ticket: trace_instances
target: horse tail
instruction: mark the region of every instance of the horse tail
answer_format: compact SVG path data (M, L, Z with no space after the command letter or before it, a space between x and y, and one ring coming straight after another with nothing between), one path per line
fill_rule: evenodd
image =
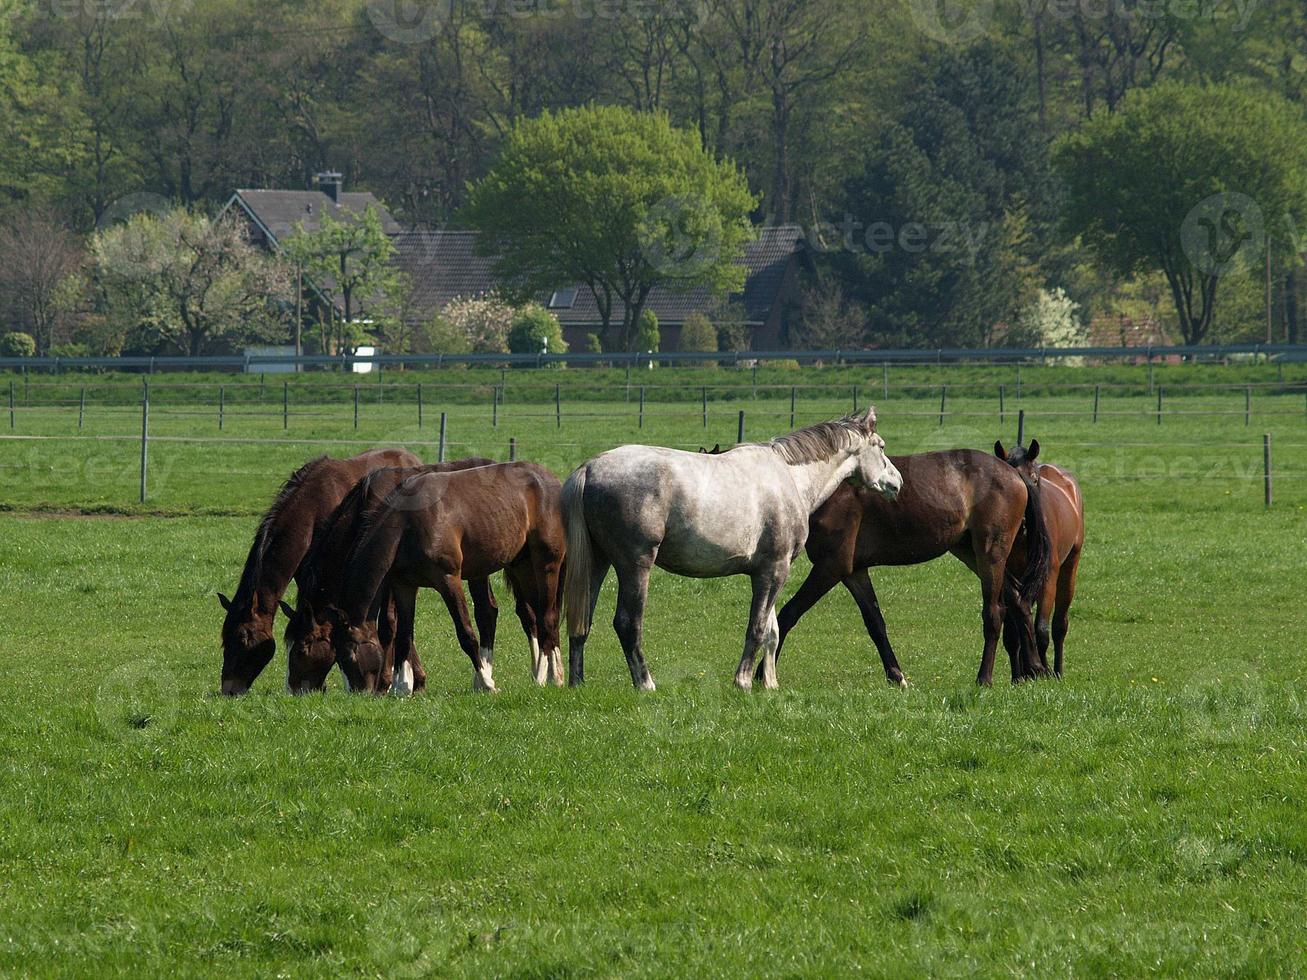
M590 583L592 563L592 544L586 523L583 500L587 474L586 465L581 465L569 476L562 487L562 506L567 536L567 548L563 581L563 593L569 636L583 636L589 633L590 626Z
M1026 544L1026 568L1016 586L1019 595L1024 602L1033 603L1039 596L1051 567L1052 543L1042 511L1039 487L1022 476L1027 492L1027 500L1025 512Z
M1039 488L1028 480L1017 470L1028 493L1024 519L1026 548L1026 567L1020 579L1008 572L1003 585L1004 615L1004 635L1010 638L1030 667L1035 667L1039 660L1031 610L1041 591L1051 568L1051 541L1042 512Z

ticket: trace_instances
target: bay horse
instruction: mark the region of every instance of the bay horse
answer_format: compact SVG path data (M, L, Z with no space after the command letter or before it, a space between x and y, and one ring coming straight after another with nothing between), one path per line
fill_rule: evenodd
M333 620L331 612L338 599L338 588L349 553L365 515L408 477L427 472L448 472L495 464L493 459L473 457L461 460L416 467L384 467L368 473L353 487L331 515L302 564L296 609L282 601L281 606L288 619L285 634L288 659L287 687L295 694L322 689L335 660L331 636ZM387 667L383 670L382 685L401 695L425 689L426 676L416 652L412 650L404 671L393 675L390 665L397 622L388 590L375 605L371 617L377 620L387 653ZM485 657L492 659L498 611L488 578L469 579L468 585Z
M1008 453L1000 442L995 443L995 455L1012 467L1027 481L1038 488L1043 504L1043 511L1050 541L1049 572L1035 600L1037 605L1035 625L1039 657L1044 670L1048 671L1047 652L1051 637L1055 652L1052 672L1058 678L1062 677L1064 644L1068 626L1069 607L1074 597L1079 564L1084 542L1084 509L1081 491L1076 480L1068 471L1053 464L1035 462L1040 450L1038 440L1032 440L1027 449L1017 445ZM1019 537L1011 564L1019 573L1025 558ZM1004 639L1010 650L1014 644L1006 629Z
M759 444L744 444L718 456L657 447L627 445L598 455L576 469L563 486L563 506L567 521L568 560L564 586L569 632L569 685L583 683L584 651L599 593L610 566L619 578L615 627L636 689L656 688L642 657L642 629L650 571L654 565L692 578L747 574L753 587L750 617L735 683L746 691L752 686L755 656L761 650L763 684L776 688L775 653L780 639L774 605L792 563L807 539L809 516L846 480L852 479L891 498L898 493L903 479L886 457L873 410L813 425Z
M1042 586L1048 570L1048 541L1038 495L1017 471L979 450L958 449L889 458L904 476L904 490L892 501L862 488L841 486L810 519L806 549L813 566L807 579L779 613L779 647L804 614L835 585L842 583L856 601L866 628L880 656L888 683L906 688L907 684L891 645L868 570L871 566L919 564L952 552L981 580L984 645L977 684L990 685L996 650L1005 617L1005 587L1017 597L1033 597ZM1013 682L1038 673L1032 636L1029 643L1011 648ZM1023 526L1037 529L1018 549L1022 555L1019 580L1010 581L1011 558ZM1018 640L1014 624L1013 643Z
M456 472L425 473L409 477L368 513L347 559L340 584L341 602L333 632L336 660L354 691L376 691L384 668L385 656L376 626L368 617L376 595L388 586L394 599L398 622L394 656L394 671L402 670L412 645L414 604L418 587L429 587L439 592L451 614L459 643L473 665L473 690L496 691L490 665L486 663L463 597L462 579L484 578L501 569L516 597L534 614L541 657L557 685L563 683L558 633L560 583L567 542L560 506L561 482L542 465L515 461Z
M259 524L233 599L219 592L217 598L226 612L222 628L223 661L220 692L227 696L245 693L276 653L273 626L279 603L322 527L349 490L368 472L384 466L420 466L421 460L411 452L398 448L372 450L346 459L334 459L324 455L305 463L286 480Z

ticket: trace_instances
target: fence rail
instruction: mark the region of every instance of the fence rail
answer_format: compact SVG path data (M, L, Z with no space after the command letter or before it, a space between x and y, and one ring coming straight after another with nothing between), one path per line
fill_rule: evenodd
M205 356L36 357L28 358L0 357L0 370L60 371L65 370L127 370L152 372L171 370L222 370L248 372L261 368L301 368L308 367L349 369L356 365L431 367L466 365L527 367L605 365L634 367L649 362L667 366L792 361L802 364L830 363L848 365L893 363L908 364L1057 362L1071 357L1134 362L1143 357L1149 362L1178 357L1188 360L1215 360L1244 356L1292 361L1307 361L1307 344L1254 344L1123 347L1101 346L1066 348L979 348L816 350L766 350L727 352L701 352L517 354L489 353L451 355L433 354L311 355L251 354Z

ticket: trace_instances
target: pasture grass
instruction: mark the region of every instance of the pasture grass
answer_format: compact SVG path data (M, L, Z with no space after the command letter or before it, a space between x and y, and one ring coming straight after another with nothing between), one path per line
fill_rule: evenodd
M1266 401L1247 428L1240 414L1170 414L1160 427L1137 397L1093 425L1083 397L1026 398L1027 431L1082 478L1090 520L1063 681L973 689L980 642L976 580L955 560L872 572L910 690L889 689L851 600L835 592L804 618L783 651L780 693L741 695L730 688L749 600L744 579L695 581L654 573L646 628L647 657L660 691L637 697L611 629L612 579L602 600L581 691L538 690L528 682L525 644L509 610L500 619L496 697L475 696L446 616L428 596L420 601L419 641L432 689L407 701L327 695L293 699L279 692L281 655L244 699L217 698L219 608L212 593L234 587L257 515L288 470L314 452L399 441L433 459L434 428L378 406L359 426L336 409L311 418L236 417L218 434L212 419L158 412L152 451L150 500L134 505L139 457L130 409L89 419L80 441L66 415L23 415L19 433L51 439L0 442L0 659L6 682L0 754L0 970L15 975L575 976L924 974L1293 975L1307 969L1307 822L1302 821L1307 714L1302 545L1307 489L1307 425L1300 400ZM682 445L734 441L735 405L702 423L693 405L649 413L643 430L625 401L554 421L551 404L507 406L499 424L450 407L450 452L507 456L507 439L561 474L590 454L625 440ZM921 402L877 403L893 454L1012 438L1014 411L1000 428L995 404L960 399L942 427ZM745 405L750 438L787 428L788 404ZM1274 435L1277 504L1262 507L1261 432ZM803 408L799 424L849 408L833 399ZM1186 399L1186 411L1227 411L1228 396ZM807 575L806 558L795 567L786 595Z

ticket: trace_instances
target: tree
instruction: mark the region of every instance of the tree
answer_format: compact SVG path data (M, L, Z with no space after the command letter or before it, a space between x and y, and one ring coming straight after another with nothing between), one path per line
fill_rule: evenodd
M849 302L841 285L831 274L819 274L813 284L803 295L801 322L791 339L798 347L814 350L826 350L855 349L863 346L865 341L866 317L862 310Z
M702 286L723 293L742 286L744 269L736 262L752 232L747 215L756 202L740 172L730 162L718 162L702 148L697 133L675 129L666 115L590 105L519 121L509 132L499 160L488 175L472 187L463 217L483 233L479 247L497 257L497 272L519 298L528 298L565 285L580 284L591 290L599 309L606 346L629 351L649 294L655 286L681 291ZM611 337L614 317L619 317L615 337Z
M316 229L306 230L302 225L283 243L287 259L298 265L327 303L327 330L338 351L355 348L362 335L355 324L355 305L365 306L383 317L389 309L400 306L404 283L393 264L394 244L385 232L376 209L370 207L361 213L337 222L330 214L323 214ZM334 308L339 298L344 317L337 323L334 319Z
M1116 113L1098 113L1082 129L1060 141L1055 158L1069 188L1064 221L1067 232L1079 236L1107 268L1127 277L1159 269L1166 277L1185 343L1199 344L1209 337L1220 279L1226 274L1245 270L1263 254L1268 234L1288 238L1307 212L1307 170L1300 161L1307 133L1299 111L1270 93L1230 85L1194 86L1170 82L1130 93Z
M979 346L992 342L998 324L1013 322L1039 285L1034 262L1043 255L1056 204L1045 145L1031 134L1037 130L1035 101L1029 80L1008 52L992 42L982 42L960 52L947 50L936 53L901 105L900 114L871 147L863 167L845 182L843 227L830 229L844 240L825 243L831 254L821 263L830 266L848 292L868 313L870 335L884 345Z
M508 349L513 353L565 353L567 349L560 324L556 316L537 304L530 304L516 312L509 330L507 340Z
M507 353L509 332L514 321L515 312L511 306L494 295L481 297L460 298L450 301L437 316L445 325L441 330L461 334L466 340L468 350L475 353Z
M90 279L101 311L120 336L133 336L148 349L167 344L191 356L205 354L217 340L266 339L283 332L278 304L289 302L291 283L286 266L249 243L245 224L232 214L215 220L180 207L159 217L142 212L131 217L126 223L100 231L92 238Z
M687 316L683 322L680 338L680 350L687 352L716 352L718 348L716 330L705 315L694 313Z
M65 282L78 271L82 260L82 250L77 238L47 211L28 209L15 214L0 227L0 287L26 330L33 336L39 354L46 355L54 343L56 328L65 312L61 297Z

